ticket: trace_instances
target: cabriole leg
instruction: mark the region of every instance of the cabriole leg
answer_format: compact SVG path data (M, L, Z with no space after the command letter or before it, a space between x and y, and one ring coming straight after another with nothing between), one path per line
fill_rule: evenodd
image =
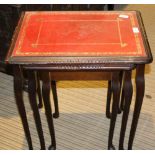
M129 113L131 101L132 99L133 89L131 79L131 73L133 72L129 71L127 71L125 72L124 83L124 94L125 102L123 114L122 121L120 136L119 147L119 149L123 150L124 148L123 146L124 142L125 134L127 123Z
M14 91L16 103L18 110L22 123L24 130L25 134L28 144L30 150L32 150L33 149L31 136L28 123L25 109L23 98L23 78L22 71L20 67L21 66L16 65L13 67L14 71Z
M113 139L115 124L117 116L119 103L120 89L119 74L119 72L113 72L112 79L112 85L113 101L112 108L111 119L109 133L108 148L109 149L115 149L115 147L113 145Z
M133 117L132 122L130 133L128 145L128 149L131 150L132 148L133 142L135 135L136 130L138 122L141 109L143 101L144 94L145 88L145 82L144 75L145 65L137 65L136 72L136 99L135 104Z
M45 150L45 143L43 133L42 127L41 120L37 104L36 95L36 76L34 71L28 71L28 86L29 98L31 107L33 111L33 115L34 117L37 130L40 142L41 148L43 150Z
M59 110L58 101L57 90L56 85L56 81L51 81L51 83L53 98L54 102L55 112L53 115L54 118L58 118L59 116Z
M51 146L50 144L49 149L56 149L56 144L55 133L53 120L52 111L50 100L50 90L51 86L50 88L51 85L50 80L50 76L49 72L43 72L43 83L42 90L44 102L45 112L47 119L49 129L51 138Z

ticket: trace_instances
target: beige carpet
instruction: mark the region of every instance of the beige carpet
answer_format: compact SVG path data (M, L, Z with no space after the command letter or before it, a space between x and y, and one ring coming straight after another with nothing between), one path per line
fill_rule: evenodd
M57 145L57 149L107 149L108 134L109 128L109 120L105 116L106 90L107 92L107 82L103 81L96 81L92 82L86 81L70 81L61 82L61 81L57 83L58 85L58 96L60 108L60 118L54 120L55 127L56 133ZM0 142L0 149L28 149L27 144L21 123L16 107L14 99L13 88L13 78L0 72ZM155 77L155 61L151 65L146 65L146 88L143 106L140 117L137 131L133 147L133 149L155 149L155 97L155 83L154 85ZM116 5L116 8L120 10L124 9L127 10L140 10L142 14L148 37L152 51L153 55L155 51L155 5ZM28 119L30 126L34 148L35 149L40 149L39 144L38 138L31 109L29 105L27 94L25 92L24 97ZM50 138L44 112L44 108L40 112L43 126L44 134L46 141L46 146L49 146L50 142ZM121 120L122 114L118 115L115 132L114 140L114 144L117 148L118 146ZM125 142L125 146L127 149L127 144L130 128L132 118L134 101L135 97L135 90L131 107ZM52 103L53 106L53 100Z

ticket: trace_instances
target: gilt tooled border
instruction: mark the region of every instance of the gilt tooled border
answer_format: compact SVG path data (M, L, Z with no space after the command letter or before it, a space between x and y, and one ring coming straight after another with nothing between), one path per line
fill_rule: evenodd
M22 52L21 50L26 32L26 29L31 16L35 14L38 14L38 12L32 12L30 15L28 12L27 16L25 13L25 18L26 18L25 22L25 26L24 27L20 33L23 34L20 39L18 47L16 52L16 56L37 56L41 54L43 56L64 56L64 52L31 52ZM137 49L137 51L133 52L129 51L125 53L115 52L89 52L89 56L103 56L114 55L127 56L131 55L131 54L137 57L141 55L142 53L141 45L140 44L140 40L138 36L138 34L134 33ZM105 14L105 13L109 15L124 13L125 11L112 12L114 13L110 12L93 12L89 11L91 12L77 12L80 13L82 15L83 13L83 15L92 13L93 14ZM128 14L130 16L130 20L133 27L136 25L135 22L135 20L133 16L133 12L132 14L130 10L130 12L126 12L125 14ZM79 53L80 52L65 52L65 56L80 56ZM52 12L52 14L58 14L58 15L62 14L66 14L66 12ZM82 52L81 56L88 56L88 52ZM73 14L73 12L67 12L67 14ZM43 12L44 14L47 12ZM49 12L46 13L49 14ZM22 26L23 28L23 23Z

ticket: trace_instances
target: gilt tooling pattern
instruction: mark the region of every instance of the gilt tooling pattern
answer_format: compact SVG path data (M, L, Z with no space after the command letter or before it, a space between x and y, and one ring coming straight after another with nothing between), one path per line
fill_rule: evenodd
M135 11L131 11L97 12L80 12L26 12L19 33L12 56L126 56L130 57L134 56L146 56L145 49L143 44L142 35L138 21Z

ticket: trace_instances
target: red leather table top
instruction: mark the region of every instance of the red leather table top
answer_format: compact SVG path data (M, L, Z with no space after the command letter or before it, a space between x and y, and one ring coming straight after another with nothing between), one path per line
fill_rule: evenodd
M26 12L16 41L15 46L11 55L12 57L39 56L114 56L141 57L145 57L146 55L141 32L138 22L137 16L135 11L115 11L113 12Z

